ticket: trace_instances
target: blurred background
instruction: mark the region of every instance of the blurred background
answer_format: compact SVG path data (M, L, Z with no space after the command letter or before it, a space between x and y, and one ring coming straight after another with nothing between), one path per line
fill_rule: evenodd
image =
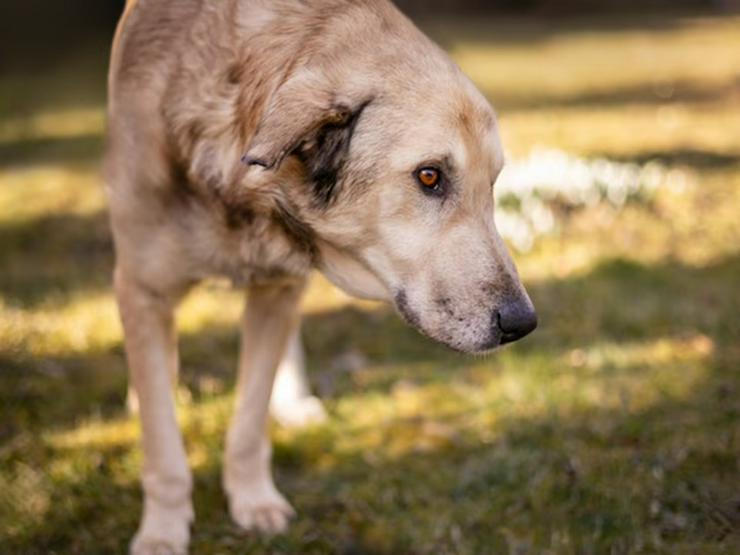
M467 0L409 0L398 3L451 54L493 103L499 114L509 164L496 187L498 220L540 314L540 328L531 337L487 359L453 354L406 328L388 307L352 301L317 276L306 299L304 334L312 383L329 410L329 421L300 432L273 425L277 482L300 514L289 534L276 540L246 539L228 522L219 476L223 432L230 412L242 296L219 283L208 283L189 296L179 315L182 357L179 409L196 483L193 553L512 554L740 553L740 19L737 0ZM123 553L137 525L140 511L138 425L125 409L126 374L119 323L109 285L113 259L99 174L104 126L105 76L110 39L123 2L26 0L0 3L0 546L3 553Z

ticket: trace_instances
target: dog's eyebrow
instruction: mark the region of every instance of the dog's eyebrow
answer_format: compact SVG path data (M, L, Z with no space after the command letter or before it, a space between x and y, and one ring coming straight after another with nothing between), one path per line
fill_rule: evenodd
M458 176L458 171L457 166L452 155L448 154L441 159L442 168L448 176L449 180L455 180Z
M459 173L453 157L451 153L431 155L424 158L422 162L416 165L414 172L418 171L418 169L428 166L438 167L448 179L450 181L454 183L459 176Z

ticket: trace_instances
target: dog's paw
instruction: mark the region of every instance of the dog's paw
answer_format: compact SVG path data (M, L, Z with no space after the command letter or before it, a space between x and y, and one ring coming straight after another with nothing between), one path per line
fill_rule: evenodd
M276 535L286 531L290 521L295 515L295 511L280 493L270 487L270 491L255 492L243 491L230 499L230 514L237 525L245 531L256 532L268 535Z
M141 525L130 546L130 555L187 555L190 532L190 525L193 519L192 507L188 505L181 508L162 507L150 502L145 505L144 513Z
M282 426L288 428L297 428L320 424L325 422L328 416L321 401L315 396L278 401L271 406L271 413L274 419Z

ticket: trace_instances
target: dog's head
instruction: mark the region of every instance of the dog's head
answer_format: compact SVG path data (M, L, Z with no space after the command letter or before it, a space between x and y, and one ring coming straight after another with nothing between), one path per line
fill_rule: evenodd
M495 116L487 101L449 60L437 56L426 62L427 68L383 73L357 79L357 71L336 80L313 68L300 70L277 91L244 158L245 163L299 179L288 192L302 222L312 230L320 268L329 279L352 295L391 301L407 321L427 335L459 351L482 352L523 337L536 327L536 313L495 226L492 188L504 162Z

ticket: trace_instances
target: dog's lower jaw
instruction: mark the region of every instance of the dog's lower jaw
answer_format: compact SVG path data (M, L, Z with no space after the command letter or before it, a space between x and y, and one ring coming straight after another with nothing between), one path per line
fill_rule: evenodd
M141 525L130 546L130 555L187 555L190 535L190 527L194 519L194 514L191 502L188 499L177 505L166 505L148 496L145 501Z

